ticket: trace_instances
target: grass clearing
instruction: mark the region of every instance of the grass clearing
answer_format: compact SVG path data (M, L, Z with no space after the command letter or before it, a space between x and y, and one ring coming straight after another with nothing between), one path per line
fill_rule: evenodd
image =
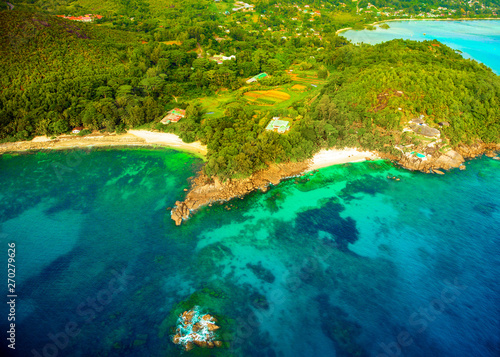
M182 42L180 41L163 41L165 42L161 42L164 43L166 45L178 45L178 46L182 45Z
M216 95L208 97L199 98L196 102L200 103L206 112L205 118L218 117L222 117L227 106L235 102L242 100L252 107L257 111L266 111L271 109L276 110L290 108L296 102L306 100L306 103L310 103L311 101L327 81L326 79L318 79L315 70L310 70L302 71L297 68L293 68L293 72L296 72L292 82L284 85L277 86L271 89L259 90L260 84L254 84L250 87L254 90L243 93L250 86L244 86L238 90L234 91L224 90L218 91Z
M292 86L291 89L297 91L304 91L308 89L308 87L303 85L297 84L296 84Z
M258 99L261 101L271 103L282 102L287 100L291 98L291 96L287 93L276 90L269 90L267 91L253 91L244 93L245 98L246 97L250 100L254 100Z

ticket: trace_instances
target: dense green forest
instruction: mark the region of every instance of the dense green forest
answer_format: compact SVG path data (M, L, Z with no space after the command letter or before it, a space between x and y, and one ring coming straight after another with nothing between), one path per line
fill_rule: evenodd
M418 140L402 132L403 126L412 117L424 115L429 125L436 127L438 122L447 121L451 126L440 129L452 146L478 138L486 142L498 141L500 137L500 78L482 64L464 59L453 50L437 42L394 41L374 46L355 46L336 34L335 30L370 20L356 15L356 8L341 7L339 2L311 1L255 1L256 12L226 14L234 5L233 1L190 1L164 2L159 0L81 1L58 0L50 1L14 1L15 11L0 11L0 65L4 68L0 77L0 141L27 140L36 135L56 136L78 125L93 130L122 132L128 128L143 126L156 130L174 132L187 142L199 140L209 147L205 173L223 178L246 176L270 163L306 159L322 147L353 146L399 154L393 146ZM271 90L292 82L291 68L302 76L328 82L315 89L308 84L308 91L284 107L261 99L260 105L249 105L243 94L252 89ZM291 130L283 135L263 129L274 115L292 121ZM174 106L186 109L187 116L178 123L166 126L158 122ZM87 13L101 14L105 17L92 23L71 21L54 16L58 14L82 15ZM212 108L201 104L200 98L220 98L221 93L229 93L217 115L208 115ZM261 72L271 75L256 85L247 86L245 80ZM303 5L308 4L322 15L315 16L293 7L292 3ZM237 57L219 64L209 57L220 53ZM410 6L410 2L398 2L398 6ZM441 2L420 2L434 6Z
M213 53L237 51L239 60L223 62L222 66L205 58L199 58L196 50L198 45L196 31L179 45L169 45L141 33L114 30L103 26L70 21L47 15L15 11L0 12L0 40L4 45L0 50L0 63L5 70L1 76L2 90L0 97L0 140L23 140L36 134L53 135L65 132L72 126L84 125L90 129L104 129L111 131L139 125L156 120L170 108L180 105L177 101L177 96L183 96L185 100L212 93L221 88L237 89L244 83L244 79L264 71L278 78L292 61L308 58L310 51L318 46L317 40L291 41L283 46L278 38L266 38L256 33L244 33L236 31L232 34L234 41L226 41L228 45L214 41L212 47L207 46ZM343 41L334 40L333 46Z
M362 147L372 148L376 145L381 129L390 134L393 141L399 138L396 134L410 118L425 115L428 124L436 127L439 122L447 121L451 125L442 129L452 146L479 138L486 142L498 142L500 138L500 78L487 67L472 60L465 60L452 49L436 41L419 42L415 41L394 40L374 46L345 46L330 54L326 61L336 69L329 84L324 88L322 97L316 107L315 118L326 124L333 135L328 145L335 145L337 140L349 137L349 133L356 131L356 139Z
M431 126L438 127L437 122L448 121L450 126L441 129L444 136L449 139L452 146L462 143L469 143L478 138L486 142L500 142L500 78L488 68L474 61L464 59L450 48L435 41L418 42L414 41L394 40L374 46L367 45L360 47L348 44L328 53L324 60L333 69L329 82L301 120L293 125L291 131L285 135L265 131L259 124L261 115L243 107L228 108L223 118L208 120L191 128L197 132L197 138L209 144L209 160L206 166L207 173L228 177L241 174L245 175L274 161L301 160L309 157L321 147L357 147L400 155L393 147L398 144L407 144L419 139L403 134L402 130L411 118L425 115L427 123Z

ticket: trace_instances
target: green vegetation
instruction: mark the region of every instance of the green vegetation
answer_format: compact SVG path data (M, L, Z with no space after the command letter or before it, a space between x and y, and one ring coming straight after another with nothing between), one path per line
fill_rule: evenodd
M436 127L438 122L447 120L451 125L441 130L450 147L479 138L486 142L499 141L499 78L483 65L464 59L454 51L437 42L394 41L376 46L355 46L334 33L343 27L370 28L367 24L393 15L358 14L359 8L367 8L368 2L351 2L345 6L322 1L254 1L255 12L233 12L234 1L214 1L106 0L52 1L20 0L14 2L15 11L0 11L0 64L4 69L0 78L0 141L26 140L36 135L56 136L78 126L91 130L123 132L128 128L139 127L176 133L187 143L198 139L209 147L205 173L223 178L246 176L274 162L305 160L321 147L356 146L399 154L393 145L422 141L418 136L401 132L404 124L413 117L424 114L429 125ZM453 4L378 1L374 7L401 6L409 13L425 6L455 8ZM275 115L289 121L292 128L283 135L263 129ZM186 117L174 124L164 125L159 122L168 110L176 107L186 109ZM83 15L88 13L103 15L92 23L70 21L52 15ZM210 57L218 54L237 57L219 64ZM256 83L246 84L246 80L262 72L270 74ZM486 8L493 8L497 4L491 1ZM475 16L470 10L465 16ZM453 16L465 15L456 11Z
M345 46L333 53L327 62L337 69L330 82L323 91L322 96L316 106L313 117L325 126L329 132L328 145L353 145L373 149L384 150L383 144L399 143L401 130L409 120L422 114L426 116L426 122L435 128L440 121L448 121L451 125L441 129L445 137L449 139L452 147L461 142L468 143L478 138L486 142L498 142L500 137L500 79L488 68L472 60L465 60L457 53L448 47L435 41L416 42L412 41L395 40L374 46Z

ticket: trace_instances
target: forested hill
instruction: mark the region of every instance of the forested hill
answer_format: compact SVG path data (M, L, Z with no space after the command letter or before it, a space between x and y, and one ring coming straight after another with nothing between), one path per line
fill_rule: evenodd
M485 142L498 142L500 138L500 78L484 65L465 59L448 47L435 41L420 42L397 40L373 46L368 45L354 46L332 31L318 32L318 26L328 23L328 17L323 15L312 22L306 17L290 25L285 20L285 9L276 17L251 12L211 19L212 13L195 8L181 9L177 6L165 10L163 15L177 12L179 21L169 20L173 27L165 26L153 31L142 31L140 22L126 31L116 30L124 23L84 23L67 20L51 15L17 10L0 12L0 65L3 69L0 78L0 141L25 140L37 135L51 136L67 132L74 126L110 132L147 124L157 130L174 132L187 142L199 140L209 148L205 173L223 178L247 176L273 162L306 160L322 147L353 146L399 154L396 145L427 145L431 141L403 130L410 119L424 115L428 126L441 130L442 145L453 146L479 138ZM281 116L290 122L291 129L283 134L264 130L272 117ZM186 117L174 124L164 125L158 122L173 107L186 108ZM246 79L265 71L269 76L257 83L247 84ZM218 64L211 56L219 53L236 57ZM448 122L449 126L438 127L439 122Z
M0 12L0 64L2 68L0 100L0 138L12 136L19 140L27 138L36 132L43 133L59 133L67 131L70 125L77 125L80 121L75 117L85 109L87 102L95 97L93 88L106 85L108 81L114 78L118 80L126 71L125 61L127 44L140 43L136 35L125 32L108 31L88 24L71 22L52 16L14 11ZM102 93L102 98L106 99L106 93ZM120 82L113 84L118 87Z
M440 129L444 137L448 138L452 147L460 143L469 143L478 138L486 142L500 142L500 78L487 67L472 60L466 60L450 48L436 41L426 41L422 42L399 40L395 40L373 46L344 46L331 53L326 61L335 68L330 82L323 90L323 95L318 101L313 115L319 128L323 128L328 138L328 145L358 145L366 148L384 150L383 144L407 144L419 139L402 133L403 127L408 125L410 119L424 115L429 126ZM438 123L447 121L451 125L440 128Z

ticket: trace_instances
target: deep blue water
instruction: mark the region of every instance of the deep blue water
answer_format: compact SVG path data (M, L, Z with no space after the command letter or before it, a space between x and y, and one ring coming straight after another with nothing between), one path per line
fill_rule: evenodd
M382 29L377 26L377 30L371 31L367 30L359 31L350 30L342 33L346 38L356 43L362 42L373 44L400 38L422 41L436 39L454 49L461 51L464 58L473 59L483 63L492 69L496 74L500 74L500 20L479 20L475 21L412 21L388 22L390 29Z
M383 161L351 164L327 168L298 179L291 179L268 191L203 209L181 227L175 226L166 209L182 198L189 179L201 167L200 159L170 150L128 150L72 151L0 156L0 241L6 266L8 241L16 244L16 356L177 356L185 353L170 341L177 314L195 305L218 317L224 348L209 351L216 356L494 356L500 355L500 263L500 162L485 157L467 162L467 171L454 170L442 176L405 171ZM7 308L4 301L0 310L0 331L6 331ZM198 348L187 354L209 355ZM386 178L398 175L400 182ZM1 347L6 351L5 333Z

